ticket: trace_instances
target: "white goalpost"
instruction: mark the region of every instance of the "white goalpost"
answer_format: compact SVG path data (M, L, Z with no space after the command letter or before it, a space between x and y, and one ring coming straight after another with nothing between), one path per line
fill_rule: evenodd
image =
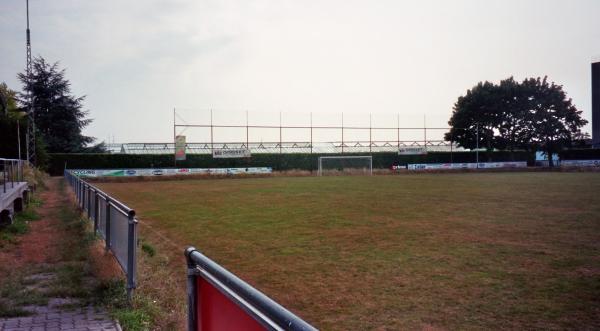
M325 174L358 174L362 172L363 174L372 175L372 156L322 156L318 158L318 176L322 176Z

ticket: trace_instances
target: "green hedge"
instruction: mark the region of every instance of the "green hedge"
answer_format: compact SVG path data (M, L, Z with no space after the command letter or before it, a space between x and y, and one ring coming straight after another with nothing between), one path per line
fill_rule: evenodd
M167 168L174 167L174 156L170 154L136 155L131 154L50 154L50 161L48 170L51 175L62 175L64 168L75 169L100 169L123 168ZM275 170L290 170L294 169L307 170L316 170L318 157L332 154L254 154L251 158L229 159L213 159L212 155L198 154L187 155L187 160L177 162L177 167L185 168L256 167L271 167ZM343 155L373 155L373 168L390 168L393 164L404 165L412 163L476 162L476 152L431 152L426 155L401 155L391 152L384 153L356 153ZM512 155L508 152L495 152L490 154L480 152L480 161L525 161L532 162L533 158L530 152L516 152Z
M600 149L572 149L570 150L566 150L559 153L560 158L564 160L600 160Z

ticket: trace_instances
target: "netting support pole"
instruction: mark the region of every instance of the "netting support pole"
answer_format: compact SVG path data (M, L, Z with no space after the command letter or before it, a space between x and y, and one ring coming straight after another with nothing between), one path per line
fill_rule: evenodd
M451 133L450 150L451 154L450 155L450 162L452 165L453 161L453 132L451 129Z
M424 147L427 148L427 137L426 120L426 115L424 115L424 128L423 126L424 132Z
M372 150L372 114L369 114L369 151L371 154Z
M344 116L342 111L341 118L341 154L345 153L344 152Z
M313 151L313 131L312 116L312 112L310 112L310 152L312 155Z
M400 147L400 117L398 112L397 117L397 139L398 151Z
M173 157L174 155L174 167L177 167L177 162L176 144L176 110L177 109L173 108L173 132L174 152Z

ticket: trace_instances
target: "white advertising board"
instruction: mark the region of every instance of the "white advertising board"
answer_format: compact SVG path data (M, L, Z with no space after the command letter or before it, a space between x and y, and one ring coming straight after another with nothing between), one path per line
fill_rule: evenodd
M600 160L563 160L559 163L561 167L600 167Z
M136 169L75 169L71 172L80 177L123 177L146 176L164 176L183 175L200 174L223 175L250 174L268 174L272 173L272 168L268 167L250 167L246 168L170 168Z
M528 164L524 161L522 162L498 162L472 163L442 163L420 164L408 164L407 169L410 170L434 170L457 169L488 169L511 168L526 168Z
M251 153L249 149L213 149L212 154L213 158L246 158L251 157Z
M398 155L426 155L427 151L426 147L400 147L398 150Z

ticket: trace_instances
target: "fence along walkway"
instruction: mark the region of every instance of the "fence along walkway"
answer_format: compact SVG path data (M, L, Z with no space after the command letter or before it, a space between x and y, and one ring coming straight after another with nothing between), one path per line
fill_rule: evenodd
M78 205L84 212L94 223L94 232L100 234L105 241L105 247L113 253L125 274L127 279L127 291L128 299L131 300L133 291L136 287L136 260L137 226L138 222L135 216L135 211L106 193L75 175L70 170L65 170L64 176L74 191Z
M29 197L30 189L27 182L24 179L23 168L26 162L24 160L0 158L0 225L12 223L12 219L13 213L22 211Z
M245 330L273 330L316 331L317 329L312 326L202 254L191 246L185 251L188 269L188 331ZM135 211L67 170L63 173L74 191L79 205L89 218L94 221L94 229L102 235L106 243L106 248L113 252L127 276L128 299L131 299L132 292L135 287L137 228L138 223L135 217Z

